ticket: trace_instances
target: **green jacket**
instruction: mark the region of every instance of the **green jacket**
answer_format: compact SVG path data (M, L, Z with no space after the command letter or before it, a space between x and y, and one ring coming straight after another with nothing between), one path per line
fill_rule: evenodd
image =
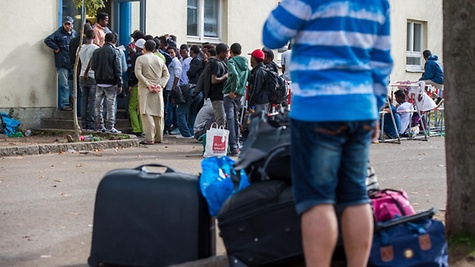
M228 60L228 77L224 86L223 90L223 94L228 94L233 91L234 93L241 96L245 95L247 82L250 71L248 62L246 58L242 56L235 56Z

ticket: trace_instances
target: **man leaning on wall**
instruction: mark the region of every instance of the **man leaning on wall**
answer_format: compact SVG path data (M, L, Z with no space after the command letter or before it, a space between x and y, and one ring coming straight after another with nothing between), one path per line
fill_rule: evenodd
M69 16L64 16L61 26L44 40L45 44L53 50L55 58L55 65L57 69L58 77L58 90L59 102L58 109L65 111L71 111L72 109L69 99L71 94L71 88L68 83L69 78L72 77L72 64L69 55L69 46L70 42L77 34L73 27L74 20Z

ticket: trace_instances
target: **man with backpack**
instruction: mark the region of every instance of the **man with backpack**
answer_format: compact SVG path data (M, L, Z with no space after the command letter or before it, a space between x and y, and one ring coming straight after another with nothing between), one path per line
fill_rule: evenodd
M255 49L251 54L251 65L253 68L251 71L252 76L250 77L249 88L249 97L248 108L252 109L256 112L264 111L267 112L269 108L268 90L268 84L267 71L263 61L265 57L264 52L260 49Z

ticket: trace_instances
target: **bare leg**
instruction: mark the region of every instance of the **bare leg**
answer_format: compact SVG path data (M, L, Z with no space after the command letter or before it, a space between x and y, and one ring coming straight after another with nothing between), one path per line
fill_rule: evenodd
M364 204L345 208L342 214L342 233L345 252L348 264L346 265L349 267L359 267L366 266L371 248L373 236L373 221L372 212L369 204Z
M333 205L327 204L322 204L314 207L302 214L301 222L302 224L302 235L306 266L311 267L323 266L327 267L331 265L331 261L338 236L338 223Z

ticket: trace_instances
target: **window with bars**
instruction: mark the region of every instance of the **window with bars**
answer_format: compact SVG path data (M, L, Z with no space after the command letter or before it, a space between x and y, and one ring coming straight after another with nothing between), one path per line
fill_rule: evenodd
M221 0L187 0L187 35L191 38L200 40L215 39L219 38L220 32L219 22L220 20Z
M423 58L422 54L423 50L423 46L425 42L425 38L424 31L425 25L423 22L411 21L407 21L407 29L406 60L406 71L412 71L416 72L423 71Z

